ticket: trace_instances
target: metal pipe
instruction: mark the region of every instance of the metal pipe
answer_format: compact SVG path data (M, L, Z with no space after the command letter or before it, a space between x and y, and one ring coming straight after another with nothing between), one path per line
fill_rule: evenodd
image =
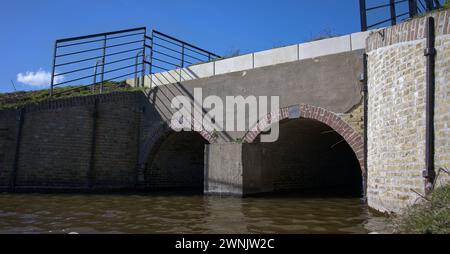
M417 0L409 0L409 14L410 18L412 18L416 16L418 12Z
M135 59L135 72L134 79L135 87L138 87L138 67L139 57L142 53L143 55L143 51L141 51L137 53Z
M145 71L146 67L145 67L146 49L146 34L147 29L145 27L143 38L143 48L142 53L142 75L141 73L142 78L141 83L141 87L143 88L145 84Z
M137 43L144 42L146 42L143 40L137 40L139 41L135 41L123 43L112 45L105 47L101 47L90 49L74 52L57 55L56 54L56 58L64 57L74 55L85 53L92 52L100 50L105 49L124 46ZM103 40L104 39L100 40L103 41Z
M150 64L149 68L150 80L150 89L152 88L153 84L153 76L152 72L153 66L153 58L154 42L154 32L152 29L151 37L150 54L149 60Z
M426 138L425 161L425 169L423 172L423 176L425 179L425 193L428 194L432 191L433 187L434 180L436 175L434 167L435 167L434 154L435 156L434 145L435 143L434 122L435 94L435 58L436 54L435 43L435 21L433 17L429 17L427 20L427 47L425 50L424 54L426 57Z
M221 57L213 53L206 50L200 48L191 44L180 40L168 35L155 30L153 30L154 33L161 36L165 37L169 39L180 43L185 45L189 47L200 51L207 54L210 54L215 57L220 58L222 58ZM151 37L154 38L154 35Z
M102 63L106 63L105 62L106 55L107 39L107 35L104 35L103 46L103 50ZM103 92L103 84L105 71L105 65L103 64L101 70L101 77L100 90L100 94L104 93Z
M53 96L54 81L55 75L56 62L57 48L57 41L55 41L54 47L53 58L52 71L51 82L49 95L50 97Z
M182 44L181 60L181 64L179 76L180 82L182 82L182 70L184 67L185 50L185 44Z
M97 82L96 80L98 73L98 66L101 62L103 64L102 60L101 59L97 61L95 66L94 71L93 83L91 87L91 92L94 93L95 93L95 87Z
M58 64L55 66L58 67L68 65L75 64L87 61L94 60L103 56L95 56L97 57L93 57L80 60ZM140 47L138 48L136 48L128 50L118 52L107 54L106 53L105 57L118 55L121 54L128 53L130 52L142 50L142 48Z
M390 0L390 7L391 21L391 25L396 25L397 21L396 8L395 0Z
M144 28L146 27L142 27L138 28L130 29L116 31L112 32L95 34L88 35L84 36L68 38L57 40L58 43L72 41L86 39L94 37L106 36L111 35L119 34L123 33L127 33L137 31L146 29Z
M94 39L96 40L85 41L76 43L61 45L58 46L58 48L62 48L75 46L88 44L92 43L99 42L103 41L103 39ZM109 37L108 40L112 40L116 39L123 38L140 35L143 34L142 32L140 33L129 34L121 36Z
M440 1L438 0L434 0L435 6L435 8L441 8L442 7Z
M430 11L434 9L434 7L433 0L425 0L426 4L426 11Z
M361 27L361 31L367 31L367 19L366 4L366 0L360 0L360 9Z

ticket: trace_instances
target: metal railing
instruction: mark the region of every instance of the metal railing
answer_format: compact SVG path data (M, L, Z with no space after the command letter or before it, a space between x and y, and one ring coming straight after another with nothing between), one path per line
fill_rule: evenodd
M442 7L444 0L387 0L382 4L378 1L359 0L360 4L361 30L365 31L387 25L396 25L400 21L417 16L417 15L425 13ZM372 2L377 2L377 5L369 6L367 5Z
M188 66L217 59L221 57L213 53L155 30L152 30L151 37L147 36L147 31L145 27L131 29L56 40L54 47L54 51L50 91L50 96L55 94L54 88L63 86L76 85L73 90L85 88L90 86L93 93L97 92L97 85L102 94L105 82L122 81L128 78L134 77L136 87L143 87L145 79L147 66L149 66L148 73L150 77L157 72L181 69ZM73 89L64 89L61 93L70 91Z
M94 93L98 84L101 87L99 89L101 93L105 82L121 80L139 72L144 76L146 66L144 57L138 62L134 62L137 58L135 53L139 51L145 55L146 29L145 27L130 29L111 32L56 40L54 48L54 52L52 72L50 88L50 96L54 95L54 88L57 87L72 85L77 85L74 89L80 89L91 85ZM65 90L62 92L67 92L71 90ZM140 70L135 69L140 66Z
M186 67L205 62L221 59L222 57L218 55L168 35L156 30L152 30L150 52L150 74L154 74L163 71L167 72L175 69L179 71L179 81L182 81L182 69ZM151 85L153 85L153 80L151 80Z

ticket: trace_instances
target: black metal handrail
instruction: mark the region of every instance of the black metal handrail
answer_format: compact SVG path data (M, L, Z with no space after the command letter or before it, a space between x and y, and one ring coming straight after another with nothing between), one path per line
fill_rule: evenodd
M384 4L367 7L368 0L360 0L361 31L366 31L370 29L376 28L388 23L391 25L396 25L398 21L402 18L406 19L415 17L416 15L425 13L434 9L441 8L443 4L443 0L386 0L386 3ZM388 18L383 18L380 20L376 20L372 23L370 25L368 19L371 13L376 12L374 11L379 11L384 13L389 12Z
M66 92L91 86L94 93L96 85L100 84L100 93L102 92L104 82L115 81L120 78L125 78L133 75L135 79L135 86L144 86L146 66L149 66L148 73L151 78L154 69L166 71L183 68L198 63L222 58L213 53L158 31L152 30L151 36L147 36L147 31L145 27L136 28L69 38L55 40L50 91L50 96L54 95L54 88L59 86L72 84L76 82L83 82L84 86L62 91ZM138 78L139 72L142 78ZM93 80L87 82L88 78Z
M179 70L180 81L182 81L182 73L181 69L193 65L223 58L216 54L198 47L169 35L163 33L153 29L150 41L150 74L154 74L163 71ZM153 80L151 75L151 85L153 85Z
M91 86L94 92L96 85L100 85L100 93L102 92L104 83L112 81L139 73L144 77L146 68L145 57L146 27L136 28L69 38L59 39L55 41L50 89L50 96L54 95L54 88L63 85L79 85L74 82L82 83L83 85L76 88L62 91L66 92ZM134 62L136 59L135 52L142 51L144 53L139 62ZM139 66L140 70L136 71Z

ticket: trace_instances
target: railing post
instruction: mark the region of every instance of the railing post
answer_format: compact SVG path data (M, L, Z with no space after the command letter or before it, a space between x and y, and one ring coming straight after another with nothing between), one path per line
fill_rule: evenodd
M361 27L361 31L367 31L367 15L366 4L366 0L360 0L360 9Z
M417 0L409 0L409 14L410 18L412 18L416 16L418 12Z
M433 0L425 0L426 4L426 8L427 10L425 11L430 11L434 9Z
M150 80L150 89L152 88L153 84L153 75L152 71L153 63L153 55L154 39L154 33L153 29L151 35L150 54L149 60L150 64L149 68Z
M51 82L49 95L50 97L53 96L54 81L55 73L56 58L57 50L57 41L55 41L54 45L53 60L52 69Z
M98 65L99 61L97 61L94 68L94 73L93 82L91 88L91 93L94 94L95 94L95 88L97 81L96 83L97 77L97 73Z
M102 60L101 77L100 90L100 94L102 94L103 90L103 83L104 79L105 65L106 49L107 43L107 35L105 35L103 41L103 51Z
M135 67L134 71L135 83L135 87L138 87L139 80L138 75L138 69L139 57L142 53L143 55L143 51L141 51L137 53L135 59ZM145 61L145 57L143 57L144 60L142 61ZM144 78L142 75L142 79ZM146 73L142 74L145 75L145 74Z
M95 87L97 83L98 67L99 64L103 64L102 59L98 60L97 60L94 70L93 84L92 84L91 88L91 92L94 93L95 93Z
M390 7L391 19L391 23L392 25L396 25L397 21L396 7L396 3L394 2L397 0L390 0Z
M180 82L182 82L182 69L184 68L184 64L185 50L185 44L182 44L181 60L180 72L179 76L180 74Z
M141 83L141 87L143 88L145 84L145 68L146 50L146 33L146 29L145 27L143 38L143 42L142 59L142 69L141 74L142 78Z
M434 0L435 6L434 8L441 8L442 7L440 2L438 1L440 0Z

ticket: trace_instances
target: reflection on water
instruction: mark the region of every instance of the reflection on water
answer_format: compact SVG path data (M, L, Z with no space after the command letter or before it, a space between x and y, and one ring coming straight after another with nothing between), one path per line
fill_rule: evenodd
M251 198L215 197L196 195L189 195L185 196L156 194L152 195L125 195L19 194L15 195L5 194L0 194L0 233L67 233L71 232L86 233L355 233L386 232L386 219L370 213L358 198L323 198L275 197Z

